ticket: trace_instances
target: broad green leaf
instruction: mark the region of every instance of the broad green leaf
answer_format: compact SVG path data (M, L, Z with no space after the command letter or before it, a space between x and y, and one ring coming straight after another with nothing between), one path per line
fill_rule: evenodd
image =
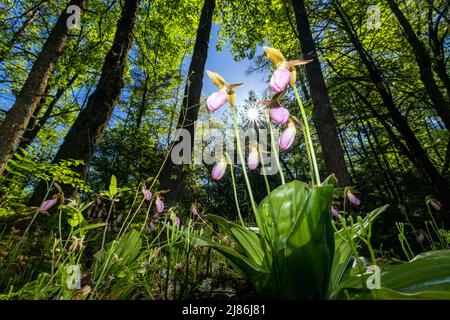
M233 250L223 245L217 243L209 239L200 237L196 239L196 244L202 246L209 247L215 250L220 253L227 258L240 270L248 277L250 281L256 285L265 279L267 275L267 270L262 268L254 262L244 256Z
M381 289L376 289L370 290L371 297L375 299L450 299L450 250L442 250L423 254L409 262L397 265L391 265L384 268L380 274ZM368 274L361 277L353 276L341 283L329 298L343 298L341 292L349 288L354 295L359 295L363 292L369 292L365 284Z
M80 234L82 234L83 235L86 231L97 228L103 227L107 224L105 223L97 223L95 224L91 224L84 227L80 228L77 229L72 232L73 235Z
M258 214L256 218L261 235L271 249L276 252L285 249L287 238L292 227L301 213L309 192L305 183L298 181L293 181L280 186L273 190L267 197L263 199L258 208Z
M105 251L100 251L95 254L96 260L97 272L102 272L103 269L107 270L107 274L115 274L121 270L122 268L127 266L133 262L139 254L142 247L142 242L139 231L132 230L127 233L119 240L113 240L105 246ZM95 274L97 277L99 274Z
M230 222L223 218L219 216L215 215L207 215L206 218L214 223L216 223L221 226L223 231L227 233L240 247L244 251L246 256L251 259L254 263L260 266L263 264L265 254L263 248L262 248L260 239L258 235L248 229L234 223Z
M321 298L325 297L330 274L334 251L334 234L332 229L330 212L333 193L333 185L325 185L313 188L303 209L302 214L298 216L292 228L286 243L285 260L285 265L286 275L284 291L287 298Z

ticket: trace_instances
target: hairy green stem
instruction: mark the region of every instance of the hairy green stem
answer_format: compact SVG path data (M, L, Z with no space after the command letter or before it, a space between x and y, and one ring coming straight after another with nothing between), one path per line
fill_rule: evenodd
M236 111L234 106L231 106L232 112L233 112L234 126L235 133L236 139L237 152L238 152L242 166L243 172L247 187L254 215L257 216L257 210L254 199L252 191L247 172L245 166L245 160L243 155L241 146L240 142L240 138L238 128L238 124Z
M233 163L229 163L231 171L232 185L233 185L234 197L236 205L237 211L239 218L240 221L243 227L245 227L244 221L243 221L242 217L238 200L237 193L236 185L234 175Z
M305 141L306 145L309 150L311 157L310 168L311 166L311 171L314 172L315 180L315 184L313 180L313 184L321 185L320 184L321 182L315 153L314 148L312 142L311 135L309 127L308 120L306 115L305 110L296 86L293 86L293 87L300 111L305 128Z
M268 111L267 109L266 113L266 117L270 132L271 138L271 146L272 152L275 152L276 154L275 160L276 160L277 167L279 171L282 184L283 185L285 184L285 180L283 171L279 161L279 150L275 142L274 133L273 135L273 130Z

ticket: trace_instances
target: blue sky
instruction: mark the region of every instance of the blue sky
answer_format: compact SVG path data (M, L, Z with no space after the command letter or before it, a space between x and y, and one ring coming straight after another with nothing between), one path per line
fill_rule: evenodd
M245 59L238 62L235 61L228 45L224 45L221 52L216 52L216 43L218 38L217 34L221 25L214 24L211 31L212 37L210 41L208 55L205 69L216 72L222 75L228 83L239 83L244 82L244 85L236 90L237 95L236 104L239 105L248 97L248 92L251 90L258 92L265 89L268 85L265 79L265 74L261 72L254 72L250 74L245 74L251 64L251 60ZM205 73L203 81L203 88L202 93L204 96L208 96L215 91L217 91L217 88L211 81ZM257 49L257 54L261 54L263 51L262 47Z
M216 45L218 38L218 32L221 26L217 24L213 24L207 60L205 69L217 72L223 76L229 83L244 83L241 87L236 90L236 105L242 104L247 97L250 90L253 90L258 93L268 87L267 76L261 72L254 72L250 74L245 73L253 61L248 59L244 59L238 62L234 60L229 48L228 43L224 45L221 52L216 52ZM208 77L205 72L203 80L203 85L202 96L207 96L218 90ZM0 106L4 109L9 109L12 105L14 101L14 96L8 93L2 92L0 95ZM191 58L187 57L184 63L184 70L186 74ZM216 113L213 117L218 117L222 116L224 109ZM261 54L264 49L258 47L257 54Z

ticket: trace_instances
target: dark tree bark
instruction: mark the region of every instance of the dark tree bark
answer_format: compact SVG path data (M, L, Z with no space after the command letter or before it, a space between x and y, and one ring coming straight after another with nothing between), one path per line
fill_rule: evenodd
M113 43L105 58L100 78L95 91L90 95L86 107L81 111L65 138L54 159L53 163L57 163L62 160L71 159L79 159L84 161L84 165L81 165L73 169L84 179L91 157L102 136L120 96L121 91L124 85L123 77L128 59L129 52L131 48L133 40L133 31L136 20L139 7L139 0L126 0L123 6L121 16L118 22ZM46 186L45 182L41 181L30 199L30 205L39 205L43 199L46 192ZM63 185L62 189L66 197L72 197L75 191L73 186L69 185Z
M448 208L450 208L450 187L448 182L438 171L429 159L427 154L416 137L414 133L409 126L407 120L396 107L394 100L384 80L381 72L363 46L353 29L351 24L337 1L333 2L337 14L341 20L342 27L354 47L359 55L362 62L368 71L369 75L377 90L394 124L398 131L402 136L413 158L417 168L424 176L428 178L433 188L440 197L441 202Z
M30 120L26 129L22 137L18 146L18 149L26 149L34 140L38 134L41 129L46 123L50 118L55 107L58 102L64 93L74 82L79 75L74 75L69 81L69 83L64 87L58 88L57 92L49 104L42 117L37 121L38 113ZM39 108L35 109L38 110Z
M428 17L428 30L430 47L432 48L434 61L434 69L437 74L445 86L447 93L447 98L450 102L450 77L447 72L444 47L444 41L449 33L449 28L447 28L444 34L442 39L439 38L439 27L440 23L445 16L448 15L448 11L450 6L450 1L448 0L447 1L443 10L438 16L435 23L433 23L433 11L432 0L430 0L429 6Z
M312 61L305 66L307 78L310 88L310 94L312 99L313 105L314 123L316 127L321 145L327 171L328 174L334 173L337 177L339 186L348 186L352 184L351 176L348 172L344 157L344 153L339 139L336 121L330 101L318 57L316 48L310 27L309 19L307 14L304 0L292 0L300 42L302 54L304 59L311 59Z
M143 91L142 98L140 103L136 120L136 127L139 128L142 122L142 119L146 109L147 101L148 86L149 80L149 76L147 75L143 83Z
M416 34L409 22L400 9L394 0L387 0L388 3L398 22L413 50L417 64L418 64L420 74L420 78L424 86L431 101L432 101L436 111L442 120L446 128L450 131L450 105L440 90L434 78L432 64L432 60L425 46Z
M191 147L194 143L194 124L198 117L203 80L204 75L213 16L215 8L215 0L205 0L202 9L193 52L188 74L188 78L184 92L184 96L177 125L177 129L185 129L189 131ZM166 197L169 202L177 202L181 200L185 183L183 166L176 167L169 158L161 171L160 184L161 189L169 189L172 191ZM170 150L178 141L173 141L169 149ZM177 179L171 179L175 175Z
M53 69L55 64L62 53L68 38L68 30L67 21L70 16L65 9L58 19L43 47L30 72L27 79L18 95L14 104L6 116L0 127L0 176L3 174L8 160L11 156L17 143L21 137L40 100L44 93L50 73ZM83 8L88 0L72 0L68 5L76 5Z

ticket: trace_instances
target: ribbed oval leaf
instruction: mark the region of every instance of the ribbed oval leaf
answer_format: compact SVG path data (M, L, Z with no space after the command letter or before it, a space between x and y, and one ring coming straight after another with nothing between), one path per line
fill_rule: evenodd
M261 235L271 250L276 252L280 250L284 250L289 233L301 212L308 196L309 191L305 183L298 181L293 181L280 186L273 190L267 197L263 199L258 208L258 214L256 218Z
M305 299L322 298L326 295L333 257L334 251L334 234L331 223L331 218L330 213L333 194L333 185L318 186L313 188L301 213L295 222L287 239L285 255L285 268L288 278L284 291L287 298L300 298Z

